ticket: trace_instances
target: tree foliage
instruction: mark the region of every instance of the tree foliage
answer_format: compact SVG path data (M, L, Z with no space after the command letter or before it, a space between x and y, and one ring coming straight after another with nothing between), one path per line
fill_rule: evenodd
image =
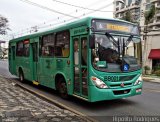
M151 21L152 20L153 20L155 13L155 7L156 6L152 5L150 10L148 11L146 11L145 16L145 24L148 25Z
M9 30L8 26L8 22L9 22L7 18L6 18L1 15L0 16L0 35L4 35L8 32L6 31Z
M133 22L131 15L131 13L132 12L128 11L125 13L125 17L124 15L122 19L130 22Z

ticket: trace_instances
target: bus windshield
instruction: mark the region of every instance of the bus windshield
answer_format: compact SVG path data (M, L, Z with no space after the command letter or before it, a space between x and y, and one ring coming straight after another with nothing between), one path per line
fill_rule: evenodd
M97 60L98 57L98 61L106 61L107 65L108 68L102 68L96 67L100 69L100 70L104 70L110 72L121 72L121 66L124 62L130 66L128 67L130 67L128 71L133 71L140 69L141 57L141 46L140 39L137 37L132 36L134 35L127 35L129 36L123 35L116 35L107 33L105 34L95 34L95 49L93 49L93 53L92 53ZM95 65L94 65L95 67L97 66Z

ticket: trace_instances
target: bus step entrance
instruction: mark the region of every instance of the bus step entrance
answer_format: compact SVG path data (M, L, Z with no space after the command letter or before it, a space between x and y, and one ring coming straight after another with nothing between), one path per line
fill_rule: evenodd
M31 82L35 85L39 85L39 82L37 81L33 81Z

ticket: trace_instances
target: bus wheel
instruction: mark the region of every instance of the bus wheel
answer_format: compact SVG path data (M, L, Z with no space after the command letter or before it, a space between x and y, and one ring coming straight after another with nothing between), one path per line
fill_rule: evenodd
M24 82L24 78L23 71L21 69L19 72L19 78L20 82Z
M67 99L68 98L67 87L65 82L61 80L60 80L58 84L58 90L60 94L61 97L65 99Z

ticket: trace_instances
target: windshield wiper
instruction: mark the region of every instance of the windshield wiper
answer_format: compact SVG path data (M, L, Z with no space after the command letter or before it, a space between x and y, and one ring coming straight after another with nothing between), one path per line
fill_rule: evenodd
M118 47L117 41L114 39L112 35L107 32L106 31L105 35L110 38L111 38L114 45L114 46Z
M114 46L118 48L118 58L117 62L118 64L122 64L122 60L120 58L121 53L120 50L121 50L120 47L120 39L118 38L117 42L113 37L112 35L107 32L105 34L108 38L112 38L110 40L113 42Z
M126 42L126 46L125 44L126 48L132 40L133 36L134 35L130 35Z
M120 58L120 40L119 37L117 42L118 46L118 50L119 56Z

